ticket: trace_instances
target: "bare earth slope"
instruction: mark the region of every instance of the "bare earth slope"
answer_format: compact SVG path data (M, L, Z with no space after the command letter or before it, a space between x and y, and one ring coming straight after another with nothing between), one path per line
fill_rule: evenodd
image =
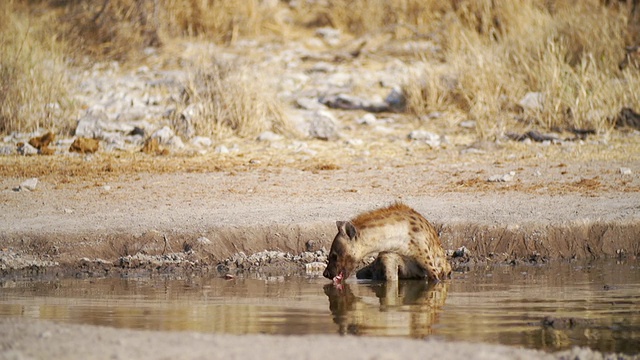
M528 256L534 253L555 258L614 256L620 253L637 255L640 213L640 191L614 191L621 176L615 174L617 165L601 163L594 171L601 175L590 174L580 167L570 166L562 168L569 183L557 182L551 178L532 175L538 167L519 167L518 180L508 183L489 183L480 175L452 175L446 165L362 166L316 172L287 168L258 168L240 172L141 174L67 183L56 183L56 179L42 178L35 191L13 191L22 179L9 177L0 180L0 217L3 246L52 256L54 260L71 261L84 257L113 258L113 242L139 243L149 254L163 250L166 236L169 245L178 250L184 242L195 244L198 238L205 237L212 241L201 249L217 259L222 259L240 251L252 253L267 249L300 253L311 239L317 248L327 247L334 234L335 221L348 219L360 212L400 200L414 207L440 228L445 248L452 250L464 245L478 256L506 253L510 256ZM485 165L485 173L496 171ZM590 182L583 179L596 178Z

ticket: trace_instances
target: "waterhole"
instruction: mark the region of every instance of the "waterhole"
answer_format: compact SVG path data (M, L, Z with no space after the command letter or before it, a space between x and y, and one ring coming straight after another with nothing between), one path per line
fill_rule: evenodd
M169 278L165 277L144 278L64 279L54 281L0 282L0 316L18 316L64 322L99 325L123 328L241 334L351 334L359 336L380 336L440 339L495 343L554 351L578 345L601 351L634 354L640 352L640 267L637 260L582 263L554 263L542 265L501 265L473 268L464 272L455 272L452 280L432 286L422 281L404 281L394 284L349 279L341 290L324 278L304 276L273 276L249 275L228 280L218 277Z

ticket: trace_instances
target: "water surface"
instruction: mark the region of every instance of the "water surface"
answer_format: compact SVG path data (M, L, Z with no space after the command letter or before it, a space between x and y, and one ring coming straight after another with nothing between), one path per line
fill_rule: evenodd
M579 345L607 352L640 353L640 267L637 261L588 263L556 263L539 266L530 265L477 267L467 272L457 272L451 281L431 286L422 281L404 281L394 284L349 280L342 289L337 289L324 278L299 276L265 277L256 276L227 280L217 277L200 277L180 279L159 277L151 278L64 279L54 281L0 282L0 316L19 316L65 322L151 330L178 330L238 334L260 333L273 334L350 334L366 336L396 336L416 338L436 337L441 339L496 343L555 351Z

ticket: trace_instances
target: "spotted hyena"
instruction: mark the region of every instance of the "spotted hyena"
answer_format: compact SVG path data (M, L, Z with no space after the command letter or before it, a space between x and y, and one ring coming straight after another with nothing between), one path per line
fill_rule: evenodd
M422 278L427 277L435 282L450 277L451 268L435 228L420 214L405 204L397 203L388 207L364 213L349 221L337 221L338 234L334 238L328 258L328 264L323 274L326 278L333 279L335 283L339 283L353 272L357 264L364 258L375 254L379 254L378 258L370 267L369 277L387 280L396 280L400 278Z

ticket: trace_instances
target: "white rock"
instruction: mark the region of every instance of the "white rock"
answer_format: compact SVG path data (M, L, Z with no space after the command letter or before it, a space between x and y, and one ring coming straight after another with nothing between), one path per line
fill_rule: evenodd
M208 238L204 237L201 237L196 240L199 244L206 245L213 243Z
M38 150L34 147L27 143L24 143L22 146L18 147L18 153L21 155L26 155L24 156L30 155L34 155L38 154Z
M154 138L158 139L159 142L163 144L168 144L175 135L174 131L167 126L164 126L164 127L154 132L151 137Z
M0 155L9 155L13 154L14 148L13 146L0 146Z
M459 123L459 126L463 128L470 129L474 129L476 126L476 121L472 120L466 120L468 121L463 121Z
M168 141L168 145L174 148L178 149L182 149L185 147L184 143L180 137L176 135L177 136L174 136Z
M197 146L203 148L207 148L211 146L212 146L213 142L210 138L207 137L197 136L193 138L190 141L192 145Z
M518 103L523 109L528 110L539 111L543 110L545 98L544 94L540 92L528 92Z
M434 133L428 131L422 130L413 130L415 131L411 131L408 135L408 138L412 140L435 140L440 138L440 136Z
M297 100L296 98L296 103L300 108L308 110L319 110L326 109L325 105L319 102L317 98L298 98Z
M36 178L31 178L24 181L20 184L18 189L20 190L24 190L33 191L36 189L38 183L38 179Z
M218 154L226 154L230 153L230 150L224 145L220 145L215 148L214 152Z
M341 32L340 30L328 27L323 27L325 28L318 28L316 31L316 35L321 38L327 43L332 46L337 46L340 42Z
M307 275L322 275L322 274L325 269L327 265L327 264L320 262L313 262L305 264L305 270Z
M363 125L375 125L378 120L374 114L368 113L356 120L357 123Z
M378 125L373 127L373 131L379 134L386 135L388 135L394 133L394 129L391 128L386 126L380 125Z
M336 140L340 137L338 131L338 122L331 112L322 110L320 110L309 114L309 135L314 138L331 141Z
M279 141L283 139L284 138L282 135L276 134L270 131L266 131L262 133L257 137L258 142L259 141L266 141L270 142Z
M516 171L512 171L507 174L501 175L495 175L491 176L488 180L490 182L508 182L512 181L516 173L514 172Z
M86 111L84 116L78 120L78 123L75 130L75 135L79 137L92 138L96 138L100 137L103 130L105 124L108 120L107 115L102 111L98 109L90 109Z
M461 156L462 155L467 154L482 154L486 153L486 151L473 147L469 147L471 148L464 149L460 151Z
M623 167L622 166L619 170L622 175L630 175L632 174L632 170L629 168Z
M408 134L408 139L423 141L431 147L435 148L441 146L441 139L440 135L430 132L423 130L415 130Z
M330 73L334 72L336 68L336 67L326 62L322 61L319 62L315 64L314 64L310 70L311 72Z

